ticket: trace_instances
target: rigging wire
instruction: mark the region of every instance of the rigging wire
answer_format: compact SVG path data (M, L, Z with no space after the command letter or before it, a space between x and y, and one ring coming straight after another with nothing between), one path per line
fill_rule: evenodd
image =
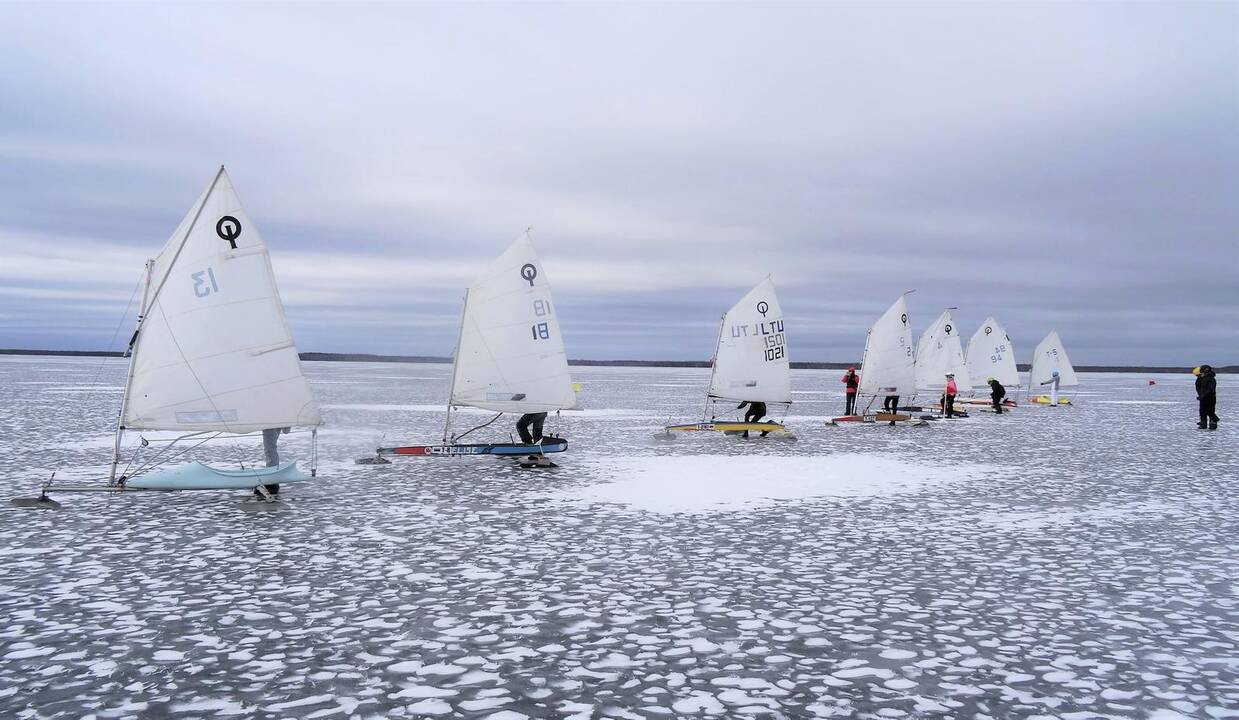
M502 412L498 412L495 417L483 424L475 427L459 435L453 436L453 444L454 444L467 435L475 431L486 427L492 424L496 421L505 413Z
M109 342L106 349L107 352L112 352L116 340L119 334L120 330L128 316L139 289L142 285L145 274L145 267L143 273L140 273L137 281L134 286L133 290L124 310L120 317ZM94 376L89 384L93 386L97 383L102 371L110 357L105 354L97 368ZM97 397L98 393L96 390L95 394Z

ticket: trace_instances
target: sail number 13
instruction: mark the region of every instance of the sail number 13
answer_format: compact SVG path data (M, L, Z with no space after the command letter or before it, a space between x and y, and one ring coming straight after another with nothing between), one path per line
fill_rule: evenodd
M220 291L213 272L213 268L208 267L206 270L192 273L190 277L194 282L193 289L196 297L203 298Z

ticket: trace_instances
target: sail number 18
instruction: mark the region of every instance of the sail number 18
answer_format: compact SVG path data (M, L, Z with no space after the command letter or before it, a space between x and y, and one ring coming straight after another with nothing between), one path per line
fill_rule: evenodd
M550 335L549 326L549 322L540 322L531 325L531 335L534 340L549 339ZM552 314L552 308L549 300L542 299L538 299L533 302L534 314L539 317L544 317Z

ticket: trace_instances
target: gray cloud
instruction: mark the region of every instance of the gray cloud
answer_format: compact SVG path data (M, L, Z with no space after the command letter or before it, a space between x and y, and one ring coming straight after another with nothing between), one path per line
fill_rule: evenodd
M867 327L902 290L911 289L914 323L922 328L948 305L967 329L994 313L1025 355L1047 330L1058 328L1077 362L1233 363L1239 338L1239 264L1231 253L1239 223L1239 10L1235 4L834 4L812 5L0 5L0 223L0 330L6 345L96 347L107 341L146 256L156 251L222 161L267 240L301 349L443 354L452 344L461 290L472 274L529 224L555 286L572 356L699 359L709 355L719 313L767 273L773 273L788 317L793 360L857 359Z

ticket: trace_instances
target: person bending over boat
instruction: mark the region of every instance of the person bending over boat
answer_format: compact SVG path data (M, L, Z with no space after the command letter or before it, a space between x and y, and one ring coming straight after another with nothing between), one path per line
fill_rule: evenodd
M545 411L540 413L530 413L522 415L519 419L516 428L523 444L534 444L540 442L543 438L544 424L548 414Z
M289 427L277 428L265 429L262 431L264 455L267 467L275 467L280 464L278 448L278 442L280 434L287 434L291 431ZM274 495L279 493L279 484L270 484L264 486L268 493ZM255 495L262 495L256 489Z
M952 418L954 415L954 401L957 394L957 386L953 373L947 373L944 394L943 407L945 418Z
M1052 371L1050 379L1040 384L1041 386L1050 385L1050 405L1054 407L1058 407L1058 395L1060 384L1060 371L1056 369Z
M1199 403L1199 428L1216 430L1219 419L1216 413L1216 379L1214 369L1209 365L1202 365L1197 370L1197 378L1195 382L1195 387Z
M846 402L845 407L845 415L853 415L855 412L855 406L860 378L856 372L854 367L850 367L845 375L841 378L841 382L845 383Z
M1006 391L999 381L992 377L989 377L987 382L991 389L991 399L994 411L998 414L1002 414L1002 402L1006 395Z
M744 423L758 423L767 413L767 407L764 402L754 401L744 401L737 406L737 409L742 409L748 406L744 418ZM749 433L746 429L743 434L745 438L749 437ZM766 437L769 432L762 432L760 437Z

